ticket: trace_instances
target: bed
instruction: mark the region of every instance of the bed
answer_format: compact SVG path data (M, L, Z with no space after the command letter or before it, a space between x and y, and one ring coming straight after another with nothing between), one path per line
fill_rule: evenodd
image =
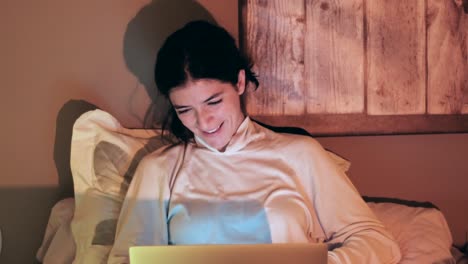
M174 142L174 138L167 136L162 138L159 130L127 129L108 113L97 109L85 113L76 120L73 130L71 149L71 164L74 186L75 196L58 201L51 210L49 220L42 243L36 254L37 260L42 263L105 263L113 242L117 220L127 188L139 161L147 154L167 144ZM410 201L392 198L374 197L363 197L376 216L380 219L397 241L402 253L401 263L468 263L465 247L455 247L445 217L435 205L429 202ZM329 150L330 157L342 170L347 171L352 163ZM304 130L294 128L274 128L282 132L307 134Z

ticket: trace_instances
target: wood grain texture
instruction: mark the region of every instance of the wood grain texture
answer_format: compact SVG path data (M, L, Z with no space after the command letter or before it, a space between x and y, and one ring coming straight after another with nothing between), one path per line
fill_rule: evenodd
M255 114L281 115L288 114L297 115L305 113L304 86L304 43L305 17L304 0L248 0L242 2L242 14L245 25L243 34L244 48L251 57L255 65L254 69L259 76L260 86L255 92L248 91L246 106L248 113Z
M345 1L329 0L316 1L312 0L306 0L305 64L306 98L307 113L359 113L364 111L364 50L363 27L363 0L349 0Z
M258 1L241 0L242 13L241 26L241 43L257 64L256 70L260 75L261 86L257 92L249 94L248 109L252 117L272 125L302 127L317 136L442 133L462 133L468 131L468 98L467 77L468 23L467 14L461 12L460 0L394 1L379 0L321 1L306 0L296 1Z
M309 114L300 116L252 116L252 119L257 120L268 125L284 127L300 127L306 130L311 134L318 137L325 136L343 136L378 135L420 134L451 133L466 133L468 130L468 115L389 115L381 116L361 114Z
M427 18L428 76L428 114L445 114L468 113L468 107L464 107L468 102L468 69L467 42L468 24L466 24L467 16L464 12L462 7L457 5L454 1L438 0L428 0L427 11Z
M368 78L367 89L367 106L368 114L373 115L418 114L425 113L426 70L425 49L425 1L403 1L372 0L367 2L366 14L367 22L367 74Z

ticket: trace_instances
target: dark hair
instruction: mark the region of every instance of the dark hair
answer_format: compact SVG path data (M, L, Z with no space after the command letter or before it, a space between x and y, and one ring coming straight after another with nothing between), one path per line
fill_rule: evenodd
M214 79L236 85L238 80L238 75L240 70L244 70L246 78L246 86L249 82L258 87L259 83L255 74L251 71L252 65L248 58L241 53L237 47L234 38L223 28L209 23L205 21L194 21L187 24L182 28L178 30L168 37L159 51L157 57L155 68L155 80L159 92L167 98L169 98L169 94L172 89L185 83L190 80L205 79ZM193 138L193 133L184 126L178 117L173 107L171 107L163 123L163 131L167 129L182 141L187 142Z

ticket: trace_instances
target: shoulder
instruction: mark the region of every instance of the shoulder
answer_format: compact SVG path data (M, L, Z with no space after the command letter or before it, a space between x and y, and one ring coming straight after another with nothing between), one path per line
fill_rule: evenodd
M174 166L179 157L183 156L185 151L185 143L178 143L176 144L172 144L164 146L154 151L143 157L139 165L138 164L138 169L141 173L152 172L156 170L161 174L161 172L168 172L170 168Z
M264 139L270 146L274 146L276 148L283 148L281 149L297 152L311 152L320 151L323 149L320 143L316 139L309 135L307 135L305 130L299 130L295 128L282 128L276 129L273 127L266 127L255 122L257 129L262 131L265 135Z
M180 163L181 158L183 158L185 151L185 144L181 143L181 144L163 146L155 151L143 157L141 161L137 166L134 174L130 181L132 190L139 193L151 196L154 195L155 187L159 190L169 188L171 182L174 174Z
M330 153L320 144L318 140L309 135L293 134L292 133L276 132L270 129L257 124L259 129L263 130L265 136L261 142L258 143L262 145L260 148L270 153L274 156L282 160L286 161L289 165L294 167L303 172L307 168L313 168L321 164L334 164L339 161L345 166L349 167L348 162L340 157L336 157L337 161L333 161Z

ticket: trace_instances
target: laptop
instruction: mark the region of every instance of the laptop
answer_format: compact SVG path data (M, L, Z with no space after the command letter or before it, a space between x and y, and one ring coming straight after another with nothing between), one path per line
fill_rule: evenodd
M323 243L315 244L298 243L294 244L255 244L241 245L237 244L231 245L193 245L149 246L136 246L130 248L130 264L153 264L157 263L168 264L257 264L261 263L276 264L292 263L297 264L327 264L327 245Z

